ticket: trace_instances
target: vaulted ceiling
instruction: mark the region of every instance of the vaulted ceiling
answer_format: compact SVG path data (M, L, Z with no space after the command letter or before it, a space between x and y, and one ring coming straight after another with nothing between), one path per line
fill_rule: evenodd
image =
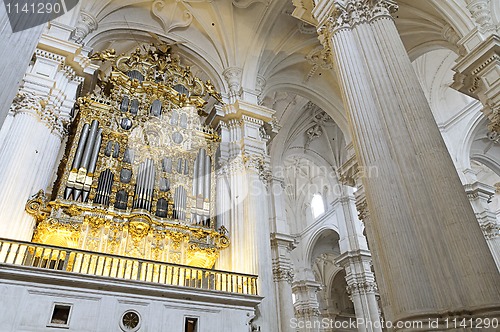
M132 50L143 42L151 42L155 38L148 32L153 32L164 40L181 43L177 48L197 74L203 78L210 78L223 93L227 94L229 88L223 74L231 68L238 68L241 72L241 86L244 92L255 96L268 107L278 93L286 93L293 98L297 95L317 105L328 113L347 136L347 122L343 109L339 87L332 66L323 53L314 27L292 16L298 1L286 0L150 0L146 1L128 0L82 0L81 8L95 18L98 28L85 38L86 44L96 50L115 48L119 53ZM436 0L399 0L400 9L396 15L397 26L410 56L414 58L436 48L447 48L458 52L455 42L474 25L459 5L465 0L440 1ZM287 118L298 113L303 105L299 103L295 109L288 108Z

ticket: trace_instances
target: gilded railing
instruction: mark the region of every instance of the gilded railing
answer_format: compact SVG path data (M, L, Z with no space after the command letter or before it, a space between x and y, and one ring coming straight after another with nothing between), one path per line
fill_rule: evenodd
M251 295L257 295L257 276L228 272L146 260L65 248L12 240L0 239L0 263L18 265L97 276L149 282L175 286L185 287Z

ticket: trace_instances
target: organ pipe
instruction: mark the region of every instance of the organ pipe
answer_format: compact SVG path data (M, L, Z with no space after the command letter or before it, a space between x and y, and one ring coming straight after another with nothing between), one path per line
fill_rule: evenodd
M72 169L78 169L80 166L80 164L87 139L89 132L89 124L86 123L83 127L75 155L72 166Z
M72 193L73 193L77 178L77 171L80 166L81 161L83 153L87 140L89 132L89 124L85 123L82 129L75 156L73 160L72 167L70 174L68 178L68 185L65 191L64 199L68 199Z
M192 192L192 194L195 198L197 194L198 179L198 175L199 177L198 171L199 157L197 156L194 163L193 172Z
M204 183L205 159L205 155L206 153L204 149L201 149L198 156L199 160L198 169L198 183L197 196L199 195L203 195L204 189Z
M84 168L86 171L88 168L92 151L93 150L97 134L98 126L98 121L93 119L92 124L90 130L88 141L85 148L82 159L83 159L80 168Z
M87 201L89 195L91 182L93 177L93 174L95 171L98 157L101 143L102 143L102 129L99 129L97 133L97 138L93 148L88 171L88 175L85 182L84 189L83 187L82 201L85 202Z
M205 161L204 180L204 198L209 200L210 198L210 179L211 163L210 156L206 155L208 156L205 156Z

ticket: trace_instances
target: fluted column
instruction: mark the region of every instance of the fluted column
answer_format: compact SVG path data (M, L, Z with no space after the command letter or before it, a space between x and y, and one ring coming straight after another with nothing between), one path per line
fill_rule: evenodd
M292 250L296 248L295 239L291 236L286 218L285 186L284 179L279 177L274 176L269 178L268 184L270 194L269 205L270 209L271 243L273 272L278 304L278 314L280 325L280 332L294 332L291 326L292 320L294 317L294 309L292 299L292 283L294 278L293 267L290 255Z
M349 121L359 167L378 169L377 176L362 177L371 226L366 228L385 316L390 321L426 320L430 318L463 317L465 311L472 317L496 317L500 312L500 276L461 184L456 171L390 14L396 8L393 1L348 0L344 1L318 1L314 13L319 22L321 39L331 49Z
M25 205L28 199L40 190L46 191L51 185L56 169L62 143L66 137L66 129L72 118L71 112L77 96L79 86L83 81L83 71L90 73L95 69L80 53L82 46L57 39L49 35L42 35L32 61L25 74L23 83L11 107L11 118L1 130L0 136L5 138L0 144L0 237L4 237L31 241L35 220L25 212ZM66 64L66 58L71 46L79 58L70 66ZM56 48L60 42L61 49ZM51 52L47 50L49 43ZM68 55L74 60L74 55Z
M263 132L264 122L272 120L273 111L264 107L241 101L237 101L220 109L220 115L214 120L219 127L222 136L220 161L221 165L221 176L219 182L219 192L227 191L224 205L220 203L217 214L222 216L221 224L228 228L231 244L228 250L231 256L222 256L218 263L218 268L258 275L258 294L264 297L252 322L253 329L264 331L278 331L277 304L273 279L272 260L268 203L269 196L267 186L269 159L266 146L268 138Z
M58 124L51 122L51 118L42 118L50 111L40 105L47 101L34 95L26 96L23 92L15 99L12 109L14 113L13 121L0 152L0 198L0 233L2 237L31 241L34 224L33 218L24 212L24 207L29 197L41 189L45 189L48 185L54 170L61 143L62 133L55 128Z

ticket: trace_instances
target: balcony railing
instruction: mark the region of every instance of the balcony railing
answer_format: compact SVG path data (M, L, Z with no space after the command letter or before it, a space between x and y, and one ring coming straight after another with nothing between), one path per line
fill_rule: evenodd
M213 270L160 262L79 250L26 242L0 239L0 263L18 265L97 276L156 283L168 285L251 295L257 295L257 276Z

